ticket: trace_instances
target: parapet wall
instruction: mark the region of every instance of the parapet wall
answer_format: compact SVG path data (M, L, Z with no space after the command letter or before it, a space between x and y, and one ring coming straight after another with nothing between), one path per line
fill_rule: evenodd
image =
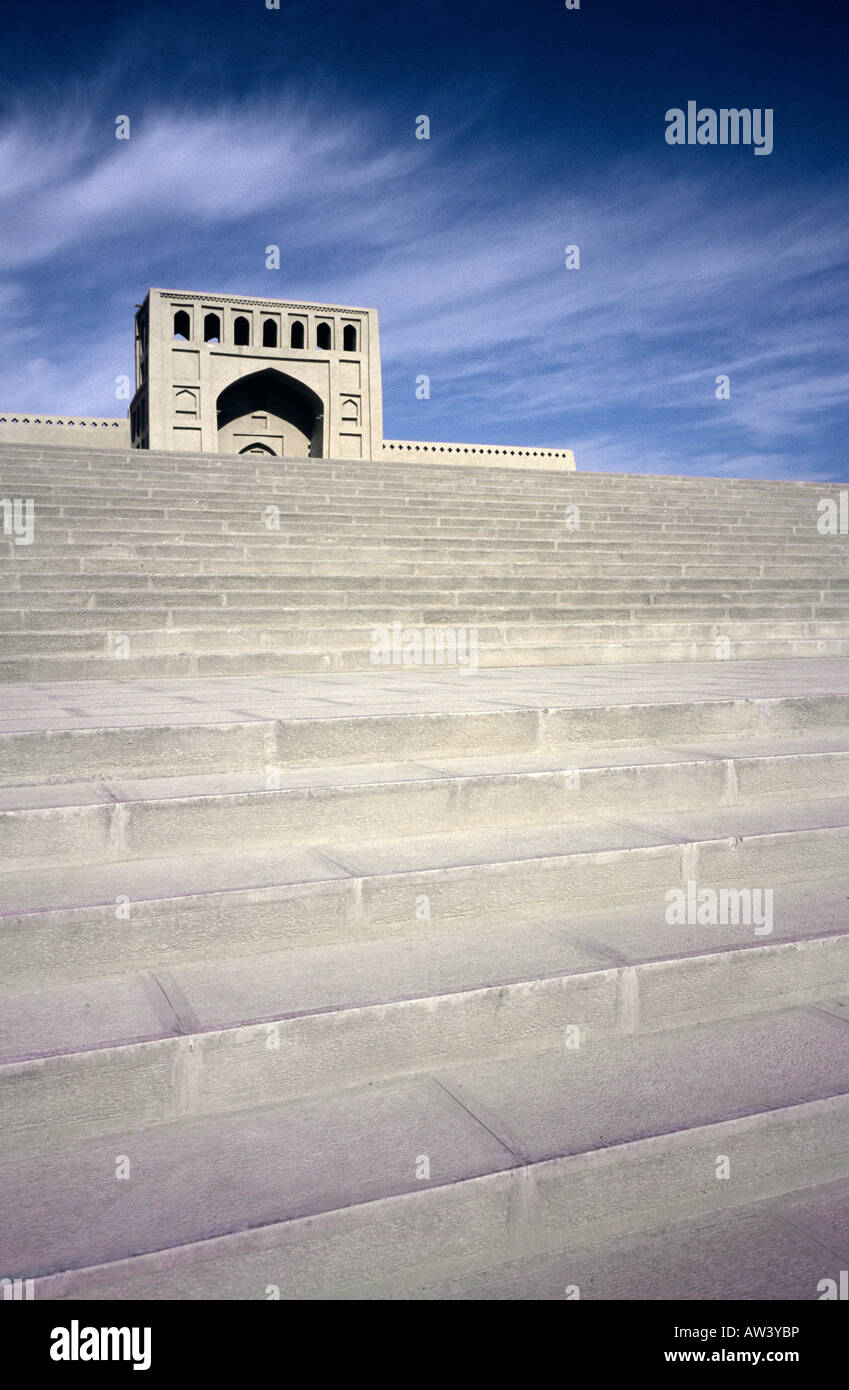
M375 461L406 461L468 466L490 466L557 471L575 471L574 453L570 450L425 441L384 440ZM129 420L125 418L59 416L0 412L0 442L130 448Z
M0 416L0 442L44 444L69 444L74 446L124 448L130 445L128 418L56 416L32 413L27 414L2 412Z
M533 448L440 442L384 440L380 457L387 461L407 461L469 466L492 466L555 471L559 470L570 471L576 468L573 451L548 448Z

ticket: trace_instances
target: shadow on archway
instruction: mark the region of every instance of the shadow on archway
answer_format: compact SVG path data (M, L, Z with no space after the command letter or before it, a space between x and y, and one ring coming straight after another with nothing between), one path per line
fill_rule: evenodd
M283 372L270 368L240 378L222 391L216 400L219 436L234 440L239 434L256 435L254 419L259 413L267 418L267 427L270 432L283 434L287 441L286 453L302 453L310 457L323 457L323 407L320 397L308 386Z

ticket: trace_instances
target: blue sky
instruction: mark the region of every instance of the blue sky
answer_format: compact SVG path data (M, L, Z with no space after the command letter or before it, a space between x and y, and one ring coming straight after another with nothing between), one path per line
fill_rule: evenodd
M0 407L115 416L127 408L115 395L115 376L131 372L132 307L152 285L376 306L380 312L387 437L574 447L579 468L847 481L849 246L846 61L849 18L844 5L807 1L584 0L572 11L560 0L359 0L305 0L268 11L264 0L175 0L127 6L48 3L8 7L0 78ZM775 150L759 157L750 146L669 146L664 113L690 100L702 107L772 108ZM281 270L265 269L265 246L281 246ZM565 246L580 246L581 269L565 269ZM115 116L131 119L131 139L115 140ZM430 116L431 140L415 139L415 119ZM418 375L430 377L431 399L415 398ZM719 374L730 377L730 400L715 399Z

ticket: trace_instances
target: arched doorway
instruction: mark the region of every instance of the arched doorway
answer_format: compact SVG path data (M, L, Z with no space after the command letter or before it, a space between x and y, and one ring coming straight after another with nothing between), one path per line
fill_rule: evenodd
M220 393L217 399L218 445L220 453L264 452L279 456L322 457L324 412L321 398L302 382L276 369L269 368L252 373L233 382Z

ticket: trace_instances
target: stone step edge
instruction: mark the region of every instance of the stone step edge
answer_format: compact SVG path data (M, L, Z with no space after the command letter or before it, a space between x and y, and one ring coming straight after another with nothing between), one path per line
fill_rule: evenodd
M849 631L849 613L841 616L800 613L797 605L787 604L781 616L717 614L716 607L706 614L666 616L662 611L633 610L614 617L602 613L583 618L562 610L559 616L534 617L532 612L513 618L455 608L442 610L437 617L425 618L420 609L411 616L391 610L375 610L374 615L363 615L355 610L326 608L298 623L271 610L270 616L242 619L237 611L228 623L200 624L180 621L147 626L133 625L128 636L140 643L165 636L176 642L185 638L209 640L208 650L214 650L214 640L228 634L249 634L254 641L267 637L289 644L301 635L313 638L305 649L321 649L315 638L341 646L340 632L349 634L348 649L360 649L366 633L376 630L389 634L396 625L400 639L407 629L453 629L458 626L479 632L480 642L513 641L536 645L560 645L559 635L566 631L580 635L606 628L618 629L613 635L621 641L625 632L667 629L689 634L694 629L728 630L742 636L741 629L753 629L755 638L778 628L837 628ZM92 655L101 655L104 638L121 627L120 615L103 615L103 622L85 627L21 628L0 627L0 643L72 638L90 641ZM229 613L226 605L212 612ZM100 610L84 610L99 616Z
M380 1297L380 1290L407 1288L413 1298L424 1267L444 1275L470 1272L534 1255L579 1248L588 1243L821 1185L849 1175L849 1098L842 1094L575 1155L550 1158L445 1184L252 1227L103 1264L53 1273L35 1279L37 1299L221 1298L285 1298ZM737 1182L708 1184L701 1180L706 1163L712 1168L718 1151L736 1155ZM652 1193L649 1201L635 1202L633 1193L641 1187ZM768 1175L763 1172L763 1152L768 1143L772 1160ZM381 1270L379 1277L363 1280L363 1270Z
M689 751L686 757L672 759L656 754L641 760L616 760L613 748L611 762L571 764L565 755L562 768L504 768L444 771L422 768L424 775L415 777L401 771L389 781L372 775L356 780L322 781L298 786L196 789L185 786L202 774L176 775L169 779L175 784L171 792L151 792L142 786L119 795L106 784L119 781L160 782L162 776L122 778L102 776L89 781L29 782L7 791L99 788L100 800L83 797L75 801L64 799L45 806L5 806L0 809L0 823L14 817L36 823L50 817L65 819L64 813L95 813L120 807L130 816L138 807L153 812L177 807L190 809L214 802L243 806L261 800L268 805L307 804L336 797L340 799L407 794L424 796L445 786L457 794L483 792L495 786L518 789L531 784L573 791L572 781L604 782L605 777L655 775L662 771L674 776L720 768L725 772L716 809L787 803L787 796L798 796L798 789L770 790L748 795L739 793L738 776L741 766L795 763L813 766L823 759L844 764L849 758L849 732L842 748L781 747L749 754L743 747L724 753ZM695 807L675 801L670 810L704 810L704 802ZM577 820L563 820L561 824L596 824L595 815ZM598 821L617 819L622 812L597 812ZM524 826L536 822L517 814L511 824ZM828 800L842 793L833 791L806 800ZM497 821L483 825L483 829L498 828ZM392 761L369 766L393 767Z
M346 871L343 877L307 878L268 885L206 890L167 896L131 899L135 919L179 914L211 904L242 908L254 903L276 903L322 893L352 898L349 909L358 913L357 922L348 920L345 931L325 940L349 940L354 926L370 927L363 913L365 899L379 889L409 884L411 890L443 883L464 885L476 877L500 878L509 873L540 873L588 864L601 865L637 858L675 856L679 862L673 887L698 877L701 851L745 850L792 846L799 841L841 841L849 835L849 814L839 824L688 838L674 839L659 830L649 844L614 848L599 848L521 858L477 860L441 867L389 870L374 874ZM0 929L10 930L36 920L53 919L58 925L73 925L83 917L90 923L97 916L114 931L116 901L112 900L58 907L46 906L7 910L0 908ZM772 874L773 883L800 883L808 880L794 871L790 876ZM467 913L452 912L444 920L455 923ZM843 876L831 870L820 875L825 880ZM60 875L68 866L55 865L51 871ZM644 886L640 903L648 901L649 891ZM377 933L368 929L360 939L370 939ZM162 859L124 862L170 863ZM618 896L613 905L623 906L623 898ZM552 913L536 912L537 920ZM18 867L6 871L17 876ZM658 886L652 881L651 895Z
M266 648L243 655L231 652L202 652L150 655L128 660L99 656L0 657L0 686L43 684L51 681L131 683L138 679L274 677L290 674L321 674L379 670L390 677L396 672L400 679L414 670L466 671L469 679L475 679L470 667L458 665L437 667L374 666L366 654L339 648L335 654ZM484 645L478 648L478 668L482 670L539 670L566 665L579 669L599 665L598 656L605 643L543 647L517 645L506 648ZM731 638L731 649L722 660L737 662L784 659L793 661L849 657L849 638L815 637ZM608 644L606 667L651 663L661 665L703 663L716 658L715 642L690 639L679 641L648 638L642 642Z
M47 749L80 751L88 767L102 745L115 741L127 745L137 758L139 742L152 741L161 749L173 741L175 754L164 757L168 766L179 751L185 759L188 745L202 746L203 770L238 772L259 764L281 767L362 766L362 749L393 740L393 761L407 762L420 759L535 754L569 755L589 747L635 746L661 736L667 746L729 739L729 757L744 756L743 739L802 741L826 732L849 732L849 695L819 694L813 695L700 698L587 706L562 704L512 709L459 709L452 711L283 717L225 721L204 719L190 725L159 723L0 731L0 786L14 786L96 782L118 777L142 780L144 772L99 772L88 777L60 775L15 778L16 749L43 758ZM226 766L210 769L208 740L249 740L250 764L246 755L226 758ZM509 749L492 753L492 738L500 733L509 735ZM569 730L553 731L551 726L569 720ZM388 761L386 756L364 760L373 766ZM706 718L711 722L702 732L697 725ZM774 728L777 716L785 716L779 729ZM162 775L160 766L150 776ZM694 722L682 727L682 718Z
M582 1042L660 1031L822 1002L849 991L849 926L820 934L752 945L732 941L722 949L696 950L634 962L616 961L610 947L611 962L469 987L447 988L436 994L396 994L364 1003L331 1005L262 1015L227 1024L202 1026L167 971L153 969L130 976L103 976L99 983L150 980L168 1002L171 1025L158 1037L107 1042L0 1059L0 1090L9 1077L37 1074L40 1079L53 1070L109 1059L110 1065L141 1053L160 1054L164 1048L173 1053L174 1075L189 1058L195 1071L202 1069L204 1045L216 1055L229 1041L237 1045L254 1039L266 1049L271 1030L285 1052L286 1034L305 1030L304 1048L316 1049L318 1029L331 1024L333 1053L340 1028L350 1023L355 1034L370 1019L376 1034L387 1027L387 1015L415 1010L425 1028L438 1011L463 1009L501 1015L524 1008L536 993L554 998L589 993L588 1001L576 998L576 1010L562 1021L549 1021L533 1042L523 1033L521 1050L524 1054L547 1051L564 1042L568 1026L579 1027ZM419 1038L408 1044L408 1061L387 1073L385 1057L374 1063L373 1073L359 1071L348 1086L382 1077L414 1075L434 1067L433 1053L418 1051L428 1040ZM484 1018L473 1032L474 1042L463 1055L452 1048L443 1063L516 1055L515 1042L503 1038L482 1047ZM724 982L731 961L738 968L751 967L744 1010L730 1006ZM668 980L668 995L663 1008L644 1009L640 985L662 975ZM290 1098L337 1089L337 1078L332 1087L313 1084L308 1090L291 1092ZM814 983L798 984L809 962L814 968ZM687 981L686 1007L678 1006L677 988ZM773 969L776 963L792 965L786 981ZM18 1000L39 995L38 989L16 993ZM174 992L180 1002L180 1014L169 999ZM597 1022L594 1012L601 1002L603 1017ZM371 1043L361 1044L365 1058ZM439 1024L430 1024L441 1038Z

